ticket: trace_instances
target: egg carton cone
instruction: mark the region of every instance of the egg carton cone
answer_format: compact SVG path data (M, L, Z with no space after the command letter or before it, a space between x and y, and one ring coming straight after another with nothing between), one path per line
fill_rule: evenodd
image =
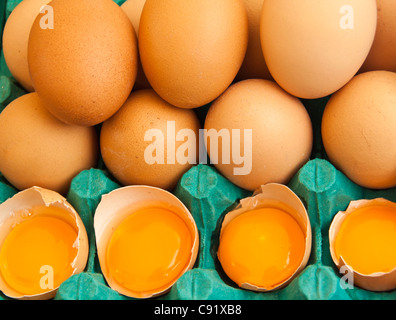
M312 249L309 261L305 269L284 288L270 292L255 292L242 289L230 280L224 272L216 256L220 227L224 215L237 205L240 199L252 195L247 191L239 188L228 181L211 165L198 165L189 170L181 179L173 192L188 208L196 221L200 237L200 246L197 260L193 268L185 273L176 283L168 293L155 299L162 300L332 300L391 300L396 299L396 292L371 292L357 287L347 288L343 287L343 275L339 273L331 259L329 247L328 229L333 218L337 212L346 208L351 201L363 198L367 199L383 197L395 202L396 190L375 191L362 188L352 182L326 160L316 159L310 161L297 173L288 186L298 195L307 208L312 228ZM102 196L120 187L104 169L91 169L83 171L73 179L67 198L79 213L88 233L90 244L90 251L86 269L82 273L72 276L61 285L54 299L59 300L127 300L134 299L122 295L110 288L102 275L96 252L93 228L93 218L95 210ZM18 192L2 177L0 183L0 198L4 201ZM0 299L8 299L2 295Z

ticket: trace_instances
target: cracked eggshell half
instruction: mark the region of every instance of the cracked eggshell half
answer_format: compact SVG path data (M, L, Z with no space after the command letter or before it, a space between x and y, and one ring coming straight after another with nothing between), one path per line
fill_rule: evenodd
M14 227L30 218L35 216L35 212L31 213L34 208L39 207L54 208L53 212L53 216L61 219L77 230L77 237L72 247L77 247L77 252L72 262L72 273L70 276L77 274L83 271L87 262L89 250L88 238L85 227L78 213L66 199L55 191L35 186L19 192L4 202L0 206L0 248L2 247L6 238ZM48 300L55 296L59 286L43 293L26 295L13 289L5 280L1 272L0 275L0 290L7 296L14 299L29 300ZM45 209L45 213L40 213L43 215L52 215L51 211Z
M366 290L377 292L388 291L396 288L396 266L387 272L375 272L369 273L363 272L359 272L348 262L346 262L347 257L343 257L341 253L338 253L336 243L337 238L340 234L340 230L347 219L358 210L378 207L379 206L392 210L396 216L396 203L395 203L383 198L378 198L370 200L363 199L361 200L351 201L349 205L345 211L339 211L334 217L329 229L329 235L330 251L332 259L335 264L340 271L342 275L346 276L349 274L353 275L353 283ZM381 229L381 233L387 231ZM358 267L360 270L361 266Z
M103 196L96 210L94 220L94 225L97 247L98 256L102 272L108 284L111 288L119 293L129 297L142 299L154 297L162 295L168 292L172 286L184 273L192 268L197 258L199 243L198 229L190 212L178 198L169 192L160 188L141 185L134 185L119 188ZM169 210L176 214L185 224L191 237L191 248L185 263L179 274L168 282L163 281L162 285L158 288L142 291L131 289L131 285L120 283L111 272L108 260L108 248L115 232L122 222L137 212L149 208L157 208L159 207L164 208Z
M267 292L283 288L289 284L296 276L300 274L307 264L310 256L312 243L312 234L310 220L306 208L298 196L289 188L285 185L276 183L269 183L262 186L254 192L252 196L242 199L236 208L226 214L222 223L220 234L220 241L226 227L236 218L252 210L264 208L272 208L281 210L292 216L298 224L305 238L304 251L298 266L290 276L282 281L266 287L246 282L240 283L237 286L251 291L262 292ZM218 250L218 258L221 263L221 258Z

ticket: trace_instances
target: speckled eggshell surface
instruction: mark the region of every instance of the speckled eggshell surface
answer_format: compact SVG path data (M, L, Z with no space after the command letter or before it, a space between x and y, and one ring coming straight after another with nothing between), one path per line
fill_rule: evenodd
M198 118L193 110L174 107L162 99L151 89L134 91L119 111L112 117L103 123L101 130L100 140L103 159L108 169L121 184L128 185L134 184L149 185L169 190L173 188L184 173L197 163L199 130L200 126ZM190 135L187 137L183 135L183 131ZM184 162L185 156L190 159ZM181 151L181 157L177 156Z
M377 23L377 27L374 41L368 56L361 69L362 72L369 71L382 70L396 72L396 2L393 0L377 0L378 18Z
M265 0L263 6L261 21L261 39L264 56L271 75L280 86L291 94L300 98L311 99L324 97L333 93L346 84L356 73L366 59L374 39L377 19L376 0L352 0L348 1L340 0L301 0L297 1L281 0Z
M33 91L14 100L0 113L0 172L18 189L24 189L36 186L56 191L63 194L67 191L73 178L81 171L95 166L98 158L98 138L94 127L68 125L54 117L43 107L37 94Z
M325 108L322 123L322 133L323 143L330 161L353 181L360 186L376 189L384 189L396 186L396 111L395 107L396 95L396 74L388 71L373 71L362 73L355 77L344 87L332 96Z
M54 0L49 4L53 10L53 28L47 28L45 22L50 16L39 15L36 19L31 30L28 47L28 61L33 85L44 105L50 112L64 122L79 125L95 125L107 119L117 111L125 101L129 95L135 82L137 70L137 40L132 24L120 7L113 0L72 0L66 1Z
M242 188L253 191L267 183L288 183L293 175L307 162L311 154L313 137L311 121L307 111L304 106L297 98L290 95L281 88L274 81L259 79L248 79L234 84L211 105L205 121L204 127L207 131L207 136L205 140L209 157L219 171L233 183ZM216 134L225 138L216 139Z
M248 21L245 7L242 0L231 1L227 0L186 0L147 0L142 13L139 29L139 45L140 57L145 74L151 86L164 100L178 107L191 109L202 106L214 100L229 86L234 79L241 65L245 55L248 39Z

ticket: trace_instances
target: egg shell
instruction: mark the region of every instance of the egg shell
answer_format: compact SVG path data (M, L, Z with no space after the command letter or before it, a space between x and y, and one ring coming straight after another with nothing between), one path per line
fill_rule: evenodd
M216 1L208 0L194 0L190 1L180 0L167 1L147 0L141 16L139 31L139 48L142 65L146 76L151 86L164 100L178 107L190 109L203 106L217 98L233 81L244 59L248 40L248 21L245 7L242 0L220 0Z
M357 209L373 205L377 205L396 208L396 203L383 198L376 198L369 200L361 200L351 201L346 210L344 211L339 211L334 217L329 229L329 235L330 249L332 260L339 269L345 266L348 268L348 272L352 272L354 279L354 284L364 289L372 291L389 291L396 288L396 267L391 271L386 273L384 272L378 272L371 274L363 274L356 271L346 264L341 255L339 260L335 253L335 240L343 222L347 217Z
M339 279L334 268L330 267L331 260L328 256L328 250L322 245L328 241L326 234L328 218L334 208L348 205L344 203L351 197L354 197L361 192L372 196L375 192L359 187L351 182L326 161L320 159L316 159L304 166L300 173L296 177L292 186L304 199L313 214L313 225L317 230L314 247L315 251L311 265L292 285L279 292L260 294L252 293L245 290L235 290L231 288L220 279L211 264L211 256L207 256L201 267L190 273L180 281L178 287L165 297L172 300L189 299L211 299L278 300L297 299L320 300L395 300L395 291L384 293L376 293L356 288L352 290L342 289L339 285ZM223 197L229 196L236 187L230 184L216 188L216 192L202 199L201 190L207 191L213 184L213 176L203 173L213 168L209 166L199 166L199 175L195 167L185 177L179 192L183 197L185 202L193 204L193 210L204 215L204 222L216 213L220 213L224 205ZM99 300L108 299L125 299L101 283L102 274L96 270L78 277L68 286L61 287L60 299L94 299ZM81 187L74 187L74 199L82 204L89 203L83 209L89 211L90 203L95 203L97 194L94 190L103 187L108 180L104 178L100 179L91 173L85 179L81 179ZM9 97L9 83L12 90L16 89L13 82L2 76L0 80L8 85L0 88L1 96L9 100L15 97L15 91ZM6 198L13 189L0 176L0 200ZM380 194L394 199L395 189L379 191L376 195ZM0 9L4 11L6 1L0 1ZM204 248L210 247L211 241L205 241ZM211 229L207 229L207 238L210 239ZM7 6L12 6L15 1L9 0ZM220 179L220 175L216 173L214 178ZM79 283L80 279L89 281ZM319 111L321 110L321 103L319 103Z
M4 202L0 204L0 247L3 242L14 225L27 218L23 216L25 210L37 206L56 206L66 210L69 214L68 218L69 222L75 225L78 230L78 237L76 244L78 248L77 254L71 265L74 267L72 276L83 271L86 265L88 257L89 246L87 233L84 225L78 213L66 199L58 193L50 190L34 186L19 192ZM9 287L0 273L0 291L10 298L26 300L47 300L53 298L56 294L58 287L42 294L25 296Z
M377 25L375 37L370 51L360 71L361 72L381 70L396 72L396 5L395 1L389 0L377 0Z
M244 213L255 209L268 207L280 209L291 215L299 224L305 235L305 249L303 258L297 270L287 279L271 288L265 288L246 283L241 284L241 288L259 292L265 292L280 289L286 286L304 269L308 262L311 253L312 239L312 234L310 222L308 214L304 205L298 196L289 188L285 185L276 183L269 183L256 190L252 196L240 200L239 205L234 209L225 215L221 228L221 232L230 222L238 216Z
M106 166L116 179L123 185L138 184L151 185L169 190L174 188L181 176L197 162L199 142L198 143L200 124L198 118L193 110L178 108L171 105L162 99L151 89L147 89L133 92L119 111L102 125L100 137L101 153ZM177 151L182 145L189 146L189 162L183 163L178 161ZM180 130L189 129L194 136L185 141L176 141L176 136ZM153 130L159 131L161 137L151 137L149 133ZM153 156L154 152L158 156L153 163L146 158ZM147 150L155 145L156 151L146 154ZM170 126L175 126L173 135ZM169 156L174 157L172 161L167 160ZM169 146L174 146L174 154ZM195 151L195 155L190 152ZM162 159L159 158L162 153Z
M89 126L98 124L106 120L118 110L128 97L135 82L138 64L136 35L129 19L120 7L113 0L72 0L68 1L58 0L52 0L50 4L53 11L46 14L40 14L33 23L28 44L28 63L34 87L45 107L54 115L64 122L71 124ZM46 28L45 20L50 18L53 13L53 27Z
M260 34L260 29L261 13L264 0L244 0L245 5L248 17L249 28L248 44L245 57L241 67L237 75L236 80L238 81L257 78L262 79L273 80L265 61L261 45Z
M205 120L205 143L207 152L211 161L219 171L233 183L247 190L254 191L262 185L270 182L286 184L291 178L310 158L313 140L313 133L311 121L308 113L303 104L296 98L290 95L272 81L260 79L248 79L237 83L229 87L210 107ZM209 132L214 130L220 135L221 130L226 130L230 138L230 143L218 142L218 147L210 140L217 138ZM244 159L242 164L238 164L238 159L234 158L234 153L238 154L237 146ZM233 130L239 130L239 136L233 134ZM251 140L248 135L248 130L251 130ZM242 169L240 173L235 172L237 168ZM229 154L230 162L224 157Z
M347 3L343 0L305 0L291 2L287 0L265 0L263 7L261 21L261 41L265 60L271 74L278 84L288 92L300 98L313 99L328 96L342 87L356 74L366 59L374 39L377 19L376 0L352 0Z
M83 170L96 166L99 153L98 137L95 128L69 125L52 116L42 104L37 92L32 92L21 96L10 103L0 114L0 170L10 183L20 190L34 186L38 186L62 193L66 193L74 176Z
M384 189L396 186L396 151L394 147L396 140L396 134L394 129L396 125L395 101L396 97L396 73L385 71L372 71L357 75L345 86L331 97L324 110L322 121L322 140L329 160L353 181L362 186L375 189Z
M94 225L98 256L102 272L110 287L122 294L130 297L139 298L153 298L164 294L169 291L172 286L177 279L173 283L169 283L168 287L158 292L133 292L123 287L112 279L109 275L106 259L106 254L107 246L115 229L127 216L140 209L162 203L169 207L182 218L189 228L193 238L190 258L189 263L184 269L181 274L192 268L197 257L199 245L198 229L190 212L177 197L165 190L156 187L135 185L133 186L127 186L116 189L107 194L103 195L96 209L94 219Z
M34 21L39 13L42 6L46 5L52 0L24 0L19 3L11 13L6 22L3 32L3 46L4 58L11 73L17 81L26 91L30 92L34 91L29 71L27 53L30 30Z
M146 0L126 0L121 6L124 12L126 13L132 24L136 33L136 37L138 34L141 14ZM151 87L144 73L143 68L141 64L140 58L139 57L138 65L138 69L135 83L133 89L134 90L147 89Z

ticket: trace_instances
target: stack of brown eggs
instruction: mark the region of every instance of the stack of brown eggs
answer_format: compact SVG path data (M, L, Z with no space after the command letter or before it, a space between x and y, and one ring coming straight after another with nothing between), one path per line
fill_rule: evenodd
M390 0L335 0L331 1L317 0L126 0L121 6L110 0L23 0L8 18L3 35L3 52L10 72L26 93L9 104L0 114L0 173L19 190L40 187L65 195L74 177L83 170L98 166L98 160L122 186L148 186L171 192L184 173L198 163L213 164L222 175L240 188L253 192L270 183L285 185L312 156L314 133L310 116L302 102L329 97L322 119L322 141L329 161L357 184L367 188L384 189L396 186L396 114L394 109L396 98L396 5ZM190 267L196 255L196 247L188 262Z

